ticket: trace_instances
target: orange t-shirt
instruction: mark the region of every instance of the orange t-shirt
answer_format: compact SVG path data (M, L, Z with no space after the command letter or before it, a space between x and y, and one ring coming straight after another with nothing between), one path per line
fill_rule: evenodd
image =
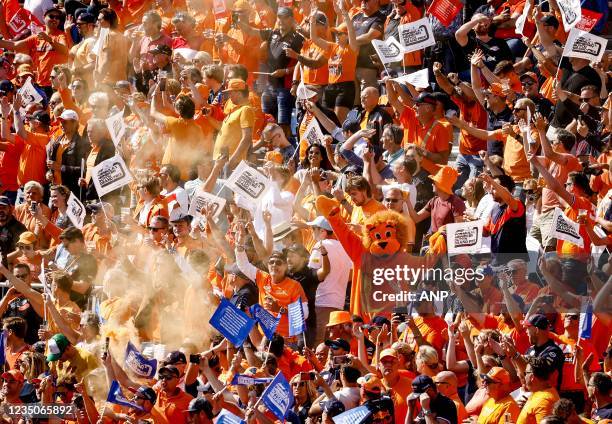
M51 72L54 66L60 64L66 64L69 60L69 53L61 54L54 50L50 43L39 38L35 34L25 39L27 52L31 56L37 71L37 77L36 82L41 86L45 87L51 85ZM53 42L65 46L69 49L71 46L64 32L57 30L52 32L49 36Z
M18 184L23 185L29 181L36 181L42 184L46 184L46 162L47 156L45 148L49 140L49 134L45 133L32 132L26 130L26 139L16 136L16 142L23 143L24 147L20 158L19 167L19 171L17 176Z
M343 47L336 43L333 43L329 53L328 67L329 79L329 84L333 84L343 82L355 81L355 72L358 53L351 49L349 45Z
M596 192L599 200L603 199L612 187L612 177L609 170L605 169L603 173L597 176L592 176L590 183L591 189Z
M478 101L465 100L459 96L452 96L452 100L458 105L462 119L477 128L486 128L488 119L486 111ZM473 136L463 129L460 131L459 142L459 150L462 155L478 155L478 152L482 150L487 150L487 141Z
M369 217L379 211L386 210L383 204L372 198L365 203L361 206L354 206L351 215L350 223L355 224L362 225Z
M304 84L319 85L326 85L328 82L329 70L326 64L317 68L312 68L303 64L302 65L302 81ZM314 59L322 54L325 58L330 58L330 51L323 49L310 40L308 39L303 44L301 51L301 55L309 59Z
M449 150L452 139L452 131L438 120L433 120L425 125L422 125L417 118L415 110L410 107L405 107L399 119L400 122L404 128L404 139L402 144L404 148L409 144L415 144L430 152L435 153L443 152ZM423 158L421 165L429 174L436 174L439 165L428 159Z
M29 351L30 347L29 345L25 344L24 346L15 352L10 352L8 348L5 348L4 350L6 361L9 365L9 369L19 369L15 367L16 361L22 356L24 352Z
M405 421L408 405L406 399L408 395L412 393L412 388L411 384L413 379L404 374L400 374L399 378L395 384L391 386L383 379L383 384L389 392L389 395L393 401L394 407L395 424L403 424Z
M515 287L515 294L518 294L524 300L525 304L531 304L539 294L540 288L537 284L527 281Z
M564 363L562 371L562 380L560 390L563 391L584 391L585 389L582 381L577 381L574 377L574 367L576 347L576 340L564 335L558 335L551 332L551 337L560 347L564 354ZM579 343L585 358L592 352L595 359L598 357L592 343L588 340L580 339ZM599 364L597 360L594 360L591 364L590 371L593 372L599 371Z
M504 142L504 154L502 167L507 174L512 177L514 181L520 182L525 180L531 178L531 172L529 163L527 159L523 143L512 136L504 135L501 130L496 130L494 133L495 140Z
M302 302L306 302L307 298L303 289L299 283L293 279L287 278L278 283L273 283L271 275L261 270L257 270L256 283L259 290L259 304L264 305L264 299L268 296L273 298L278 304L281 307L287 308L289 304L293 303L301 297ZM288 337L288 314L281 314L281 318L276 331L284 337ZM276 315L277 311L271 312Z
M259 56L259 49L260 41L258 36L250 36L245 34L242 30L234 28L230 28L226 34L231 38L224 45L218 53L220 58L223 63L232 64L241 64L245 66L249 72L249 75L258 70Z
M447 329L448 325L441 316L431 316L423 317L419 316L413 319L425 341L434 348L435 348L441 361L444 357L442 354L442 350L448 341ZM409 335L403 334L401 338L406 340L406 342L416 347L416 341L411 331ZM410 330L406 329L405 333Z
M186 411L188 408L190 402L193 398L192 396L180 389L177 389L178 393L173 396L169 396L159 388L156 389L157 396L157 400L153 409L152 412L157 414L167 422L167 424L182 424L186 422L188 414Z

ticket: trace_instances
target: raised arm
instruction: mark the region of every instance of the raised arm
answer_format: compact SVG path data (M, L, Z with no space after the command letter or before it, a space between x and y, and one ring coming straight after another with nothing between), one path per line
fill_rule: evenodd
M471 30L475 28L479 23L484 22L488 22L489 18L483 15L478 15L480 16L472 17L471 21L465 23L459 28L455 34L455 38L461 47L465 47L469 42L468 36Z
M387 77L384 79L386 88L388 100L391 105L396 112L401 115L407 106L401 101L399 94L399 90L401 90L398 83L394 81Z
M38 292L33 289L27 284L22 280L14 276L7 268L2 265L0 259L0 273L9 281L10 285L27 298L30 302L34 310L40 317L44 317L44 300L42 294Z
M484 108L485 104L485 99L482 90L479 68L484 66L483 61L484 55L481 50L476 50L473 54L470 60L470 70L471 74L472 88L476 99Z
M454 91L454 87L446 76L442 72L442 64L439 62L434 62L433 67L433 73L437 83L440 87L445 92L449 95L452 95Z
M490 176L486 174L481 174L480 178L486 183L490 184L494 189L498 193L502 199L502 201L508 205L512 211L516 211L519 207L520 201L514 198L510 192L504 187L498 183Z
M542 165L542 164L535 155L532 155L529 160L533 165L539 172L544 179L548 188L552 190L570 206L574 201L574 196L568 192L562 184L554 177L550 173L547 168Z

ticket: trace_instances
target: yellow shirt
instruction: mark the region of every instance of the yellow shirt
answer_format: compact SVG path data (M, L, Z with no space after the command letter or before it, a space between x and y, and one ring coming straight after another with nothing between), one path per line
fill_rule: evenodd
M544 417L551 414L555 402L559 400L559 396L555 388L550 388L545 390L534 392L524 406L515 424L539 424Z
M201 128L193 119L186 119L167 116L165 122L165 126L170 134L169 138L162 161L163 164L171 163L177 166L181 171L181 178L185 180L189 178L189 172L197 158L210 151L210 146L205 146L205 138Z
M515 422L520 413L520 409L512 397L508 395L498 401L492 398L488 399L483 406L477 421L477 424L497 424L504 423L505 414L510 412L511 421Z
M78 381L80 381L99 366L98 361L94 355L78 347L73 347L76 351L74 357L67 361L63 362L57 361L56 365L58 380L67 375L74 375Z
M369 199L364 205L360 206L355 206L352 211L350 220L351 224L356 224L360 225L364 223L366 219L375 213L382 210L386 210L383 204L379 202L374 199Z
M255 115L253 108L247 104L239 107L228 114L225 118L215 143L213 154L213 159L218 159L223 148L227 148L230 156L236 151L240 143L242 136L242 129L254 127ZM241 159L245 159L247 151L245 151Z

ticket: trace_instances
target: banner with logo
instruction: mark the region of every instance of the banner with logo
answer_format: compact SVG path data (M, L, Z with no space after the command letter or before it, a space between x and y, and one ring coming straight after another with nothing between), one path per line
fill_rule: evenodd
M280 315L277 317L275 317L267 311L259 304L255 304L250 307L250 311L252 316L259 324L266 337L270 340L272 339L276 331L276 329L280 321Z
M155 376L157 369L157 359L148 359L144 356L141 353L131 342L128 342L126 349L125 362L126 367L138 376L146 378L152 378Z
M417 88L429 88L429 71L427 68L399 77L392 79L400 84L404 84L408 83L412 85Z
M269 377L261 378L257 378L250 376L240 374L236 374L232 380L230 384L233 385L237 385L248 386L256 384L267 384L269 383L274 379Z
M399 26L398 30L399 32L399 40L403 48L406 53L424 49L425 48L436 44L431 24L428 18L424 17L422 19Z
M28 78L21 88L17 91L21 95L22 101L22 106L20 110L23 117L25 110L25 106L34 103L41 103L43 100L43 96L37 91L32 82L32 78L28 76Z
M101 162L92 169L92 177L98 196L101 197L108 193L120 188L129 183L133 180L130 172L124 161L120 156L117 155Z
M401 44L393 37L390 37L386 40L372 40L371 42L382 63L384 64L402 61L404 56L404 51Z
M303 303L301 297L298 300L288 305L287 309L288 311L288 315L289 335L290 337L298 335L304 333L306 329L303 307Z
M215 419L213 421L214 424L242 424L246 422L236 415L225 409L222 409Z
M248 336L256 321L248 317L247 315L226 299L222 299L217 309L211 318L209 323L223 335L230 343L236 347L241 346Z
M271 185L271 181L264 175L255 169L251 167L244 161L242 161L226 181L226 186L239 195L251 202L258 202L265 194Z
M86 215L86 208L71 191L67 204L67 215L75 227L81 229L83 226Z
M333 422L336 424L361 424L370 416L371 412L366 405L355 408L353 408L332 418Z
M447 27L451 24L463 7L463 3L458 0L434 0L430 5L426 12L428 14L433 16L439 20L441 24Z
M123 394L119 384L115 379L111 384L107 398L107 402L130 408L133 408L145 412L144 408L134 402L129 401Z
M286 416L290 406L293 402L293 397L291 388L288 382L280 370L261 396L261 400L264 404L275 416L281 420L284 420Z
M105 120L106 125L110 134L115 147L117 147L123 138L126 132L126 128L125 122L123 116L125 112L121 111L113 115L112 115Z
M570 31L581 19L582 14L581 4L581 0L556 0L561 13L564 28L566 32Z
M582 237L579 232L580 224L568 218L561 209L557 207L554 214L551 228L553 237L559 239L570 242L580 247L584 247L584 242Z
M195 217L204 214L207 208L212 207L213 219L216 220L224 209L226 203L226 199L201 190L197 190L190 203L188 214Z
M581 13L582 16L580 21L576 24L575 28L579 29L586 32L590 32L597 24L603 15L604 14L582 8Z
M566 42L563 52L563 56L570 57L574 57L586 59L596 63L600 62L606 49L607 43L606 39L575 28L573 28L570 33Z
M324 135L317 121L314 117L310 122L306 128L302 137L302 139L307 141L308 145L315 144L322 144Z
M447 244L448 254L472 253L478 252L482 246L483 221L470 221L468 222L446 224Z

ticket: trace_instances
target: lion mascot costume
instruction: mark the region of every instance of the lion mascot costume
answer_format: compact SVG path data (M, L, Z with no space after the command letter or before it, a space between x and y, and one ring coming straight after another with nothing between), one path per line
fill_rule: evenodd
M415 290L415 281L411 281L412 273L406 272L407 268L423 268L423 270L433 267L437 262L439 257L434 254L423 256L415 256L404 251L409 237L408 223L405 217L394 211L379 211L368 218L365 222L362 236L351 230L342 217L339 203L334 199L319 195L316 201L316 208L329 222L337 238L353 262L354 266L350 304L351 313L362 316L367 313L391 312L394 306L408 303L407 298L397 296Z

